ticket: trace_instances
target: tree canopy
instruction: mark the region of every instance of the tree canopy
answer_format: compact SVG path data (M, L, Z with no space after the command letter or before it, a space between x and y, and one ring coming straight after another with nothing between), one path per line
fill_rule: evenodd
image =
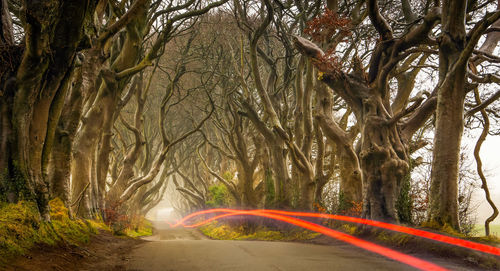
M499 213L490 195L479 152L487 135L498 135L499 64L497 45L500 38L500 2L489 0L430 1L420 0L270 1L188 0L180 1L127 0L43 1L0 0L0 7L0 201L34 200L42 217L50 221L48 201L59 197L75 217L110 217L111 212L133 215L144 215L165 198L181 213L215 206L260 207L310 210L319 209L397 223L425 224L432 227L450 226L459 232L469 215L470 194L463 168L462 136L474 129L483 129L474 152L478 182L494 212L486 222L486 229Z

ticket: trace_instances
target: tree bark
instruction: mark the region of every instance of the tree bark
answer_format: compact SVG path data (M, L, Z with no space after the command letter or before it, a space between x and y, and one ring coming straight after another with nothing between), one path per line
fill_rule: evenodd
M444 1L441 21L443 30L439 46L439 73L441 86L438 91L436 115L436 128L434 140L433 158L431 175L430 208L429 220L441 226L448 225L460 232L458 212L458 177L460 153L460 147L464 124L463 116L464 112L465 86L467 61L458 61L466 44L465 20L466 6L466 0L459 1Z
M6 0L0 0L0 54L1 60L5 63L0 70L1 71L0 84L0 194L5 197L1 198L8 202L16 202L21 191L18 190L13 179L15 175L12 153L13 150L11 145L14 141L13 134L14 133L11 121L12 113L12 107L14 96L16 89L16 75L15 73L21 59L22 51L20 47L15 46L12 25L12 21Z
M57 1L24 1L20 16L25 30L25 48L19 64L15 69L15 93L11 93L12 97L2 97L2 99L12 99L11 116L11 127L7 130L11 131L10 151L2 155L9 154L8 160L12 161L12 168L7 170L7 178L12 182L22 183L29 191L30 197L35 199L41 214L45 221L49 219L48 205L49 193L49 187L46 173L47 165L52 149L52 144L56 125L59 119L65 94L67 87L66 82L71 72L77 47L83 36L83 28L84 22L93 13L94 3L90 1ZM2 30L2 36L3 40L6 32ZM5 24L2 19L2 29ZM2 13L6 11L3 7Z
M113 61L109 70L103 69L100 74L101 82L94 100L88 103L90 106L83 117L81 127L75 138L74 147L74 152L71 171L72 181L72 196L73 202L76 200L88 184L95 180L96 184L91 186L96 193L97 199L97 206L100 210L104 207L105 185L107 174L109 167L109 160L111 133L111 128L117 117L121 93L128 81L129 77L118 79L115 73L131 68L136 64L140 54L141 44L146 17L146 8L143 6L138 8L136 16L126 25L126 30L125 40L117 56ZM84 215L89 216L88 211L80 209L73 209L75 215ZM93 165L95 168L95 176L92 171Z
M0 45L1 47L14 45L14 38L12 20L9 10L8 5L8 1L6 0L0 0Z
M57 127L55 132L54 143L48 170L50 185L51 198L59 197L64 202L66 206L69 206L70 192L70 173L72 154L72 147L73 139L77 129L81 114L83 102L82 87L82 74L81 67L76 69L74 77L74 84L71 88L70 92L66 99L64 107Z
M353 201L356 202L361 202L363 195L363 182L359 159L353 147L353 141L350 137L335 121L332 113L333 101L333 95L328 89L326 85L322 84L317 86L316 91L318 103L315 118L325 135L325 136L335 143L338 156L338 161L340 169L340 190L343 195L343 200L349 204Z
M332 122L328 125L322 125L323 130L327 136L330 136L344 148L352 157L359 159L363 180L363 216L371 219L398 222L396 207L396 203L400 182L407 173L409 159L406 148L401 138L397 125L398 118L393 115L390 107L388 91L383 71L377 71L380 63L374 62L373 82L369 83L359 71L359 61L354 63L354 74L346 74L336 69L332 70L321 66L323 52L314 44L296 36L295 43L297 48L316 62L320 71L319 78L341 97L345 100L352 109L357 119L361 135L359 154L352 153L352 148L349 141L345 139L345 132Z
M372 97L363 102L363 117L360 124L361 130L361 149L359 157L364 179L365 188L363 216L373 219L380 220L398 221L398 217L396 209L396 201L399 194L400 183L408 171L408 157L396 126L386 124L390 120L390 116L381 116L380 112L384 112L386 109L382 104L380 97Z

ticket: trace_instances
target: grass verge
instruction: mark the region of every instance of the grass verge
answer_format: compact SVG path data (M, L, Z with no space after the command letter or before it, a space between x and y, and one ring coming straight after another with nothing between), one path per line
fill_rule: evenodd
M135 238L152 235L153 231L153 228L151 222L147 220L143 217L141 217L132 223L133 226L131 226L126 229L125 228L124 234L129 237Z
M486 235L485 234L485 229L484 224L476 224L474 227L473 231L473 235L478 237ZM498 238L500 238L500 224L490 224L490 235L495 236Z
M199 228L203 234L212 239L223 240L251 240L274 241L292 241L309 240L317 237L321 234L314 232L301 229L294 229L285 231L272 229L265 226L259 226L248 233L243 226L232 226L218 221L214 221Z
M82 244L88 242L92 234L96 234L101 230L108 230L108 227L100 220L71 219L68 214L68 210L60 199L55 199L50 201L50 208L51 222L43 222L40 218L35 202L21 201L15 204L4 203L0 203L0 265L10 258L19 255L23 255L36 245L43 245L54 246L63 244L76 245Z

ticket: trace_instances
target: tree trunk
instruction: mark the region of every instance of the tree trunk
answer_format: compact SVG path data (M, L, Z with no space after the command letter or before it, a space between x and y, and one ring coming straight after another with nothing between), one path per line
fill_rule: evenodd
M13 33L12 22L8 7L6 0L0 0L0 57L5 63L9 62L10 65L2 65L0 68L0 162L0 191L1 199L8 202L17 202L19 194L23 193L18 189L26 186L22 182L22 186L16 185L16 177L15 166L13 158L13 143L15 142L13 137L14 129L11 122L12 114L12 106L16 89L16 70L19 65L23 51L21 47L15 46Z
M100 135L102 128L103 116L114 104L110 93L106 91L100 90L100 94L96 98L97 103L92 106L91 110L84 116L82 125L75 138L73 149L73 160L71 164L71 171L72 181L71 198L74 206L72 208L75 215L83 217L90 215L90 210L84 210L87 204L81 205L76 202L83 199L82 195L88 193L90 189L92 177L92 167L98 142L96 140Z
M55 133L53 148L49 165L48 172L50 183L50 190L51 198L59 197L64 202L66 206L69 206L70 192L70 174L72 154L72 147L73 139L77 129L81 114L83 102L82 89L82 79L81 68L77 68L74 77L74 84L67 98L57 127Z
M337 146L337 152L339 163L340 173L340 190L343 196L343 201L349 205L350 205L354 202L361 202L363 198L363 189L361 172L359 163L357 160L353 160L351 156L342 148Z
M364 201L363 216L371 219L397 222L398 218L396 207L396 203L401 182L408 172L408 157L397 128L395 124L388 124L389 116L384 116L382 112L387 112L380 98L375 96L365 100L363 106L363 117L360 124L361 130L361 150L359 154L359 158L364 180Z
M285 148L278 145L273 146L269 146L271 152L273 172L274 178L273 177L274 182L276 205L277 208L283 208L290 207L291 205L290 197L291 187L290 188L291 181L286 161L287 157Z
M460 230L458 211L458 178L460 154L460 147L464 124L463 118L465 93L463 87L465 84L465 66L461 70L449 84L443 85L439 92L436 116L436 129L434 141L433 158L431 177L430 216L430 220L438 223L441 227L447 224L457 230Z
M433 158L431 178L431 191L430 220L437 222L441 226L447 224L457 230L460 229L458 214L458 178L460 150L460 146L464 123L463 122L464 99L465 97L463 88L458 88L459 85L464 85L465 71L462 75L457 77L454 84L450 86L443 86L438 96L438 101L436 117L436 129L434 141Z
M111 145L112 133L113 124L115 123L118 113L119 115L119 108L117 113L116 110L110 110L114 112L110 112L102 117L104 117L100 140L99 145L96 156L96 170L95 174L96 186L96 192L97 208L102 211L105 207L106 185L106 180L108 175L110 160L109 160L112 149ZM118 97L114 98L115 103L111 106L116 109L116 101ZM141 144L142 147L142 141Z
M14 40L13 27L12 20L8 7L8 1L6 0L0 0L0 46L4 47L9 46L13 46L14 44Z
M7 160L12 161L12 168L8 169L6 179L25 187L30 191L31 197L35 199L41 214L45 221L49 219L48 205L49 193L49 187L46 174L47 166L52 149L52 143L61 111L67 85L67 81L70 76L77 47L83 35L83 25L88 16L93 13L94 5L88 1L26 1L23 5L21 15L25 31L25 48L20 62L15 61L11 63L20 63L15 69L15 80L15 92L10 93L11 97L1 97L6 100L11 99L11 126L8 130L11 135L10 150L2 155L8 155ZM4 24L2 16L2 29Z
M443 34L440 41L439 62L440 87L438 93L436 115L436 128L434 140L433 158L431 176L430 207L430 213L429 218L432 224L437 223L437 226L448 225L460 232L458 212L458 180L460 148L464 124L463 115L464 110L465 88L467 65L467 61L458 62L466 43L465 24L466 0L459 1L444 1L442 15Z
M301 179L300 186L300 194L299 203L298 207L302 210L312 210L313 206L315 190L316 184L315 186L315 181L314 176L306 174L300 174Z
M244 207L248 207L255 208L259 205L255 194L254 187L254 181L253 176L254 171L252 170L250 165L243 165L239 162L238 165L238 179L240 180L242 195L243 195L242 199L242 203Z
M120 100L120 95L128 81L129 77L117 79L115 75L115 71L121 71L133 67L136 63L141 49L142 33L146 16L146 11L144 7L140 7L137 15L126 27L126 35L125 40L118 56L113 61L109 70L101 70L101 74L102 81L93 102L89 102L90 107L84 116L81 127L75 139L74 148L74 160L72 163L72 199L75 201L91 181L96 181L92 188L96 195L97 207L100 210L104 205L105 185L107 174L109 167L109 160L111 132L111 128L120 110L117 107ZM92 172L92 162L95 158L95 176ZM73 210L78 213L84 210Z
M325 135L333 142L335 142L340 170L340 190L343 196L343 201L349 205L352 201L359 202L362 200L363 193L362 192L362 177L360 165L358 158L354 150L352 140L348 134L335 121L332 113L333 101L333 95L328 89L326 85L322 84L317 86L316 90L317 96L317 109L315 118Z
M310 60L306 60L305 71L306 78L305 79L305 83L303 87L302 99L295 102L302 104L300 117L303 119L301 123L303 135L299 138L297 138L298 144L303 155L303 164L308 163L312 165L311 157L313 138L313 132L312 99L312 95L314 91L313 82L313 76L314 68ZM301 171L299 175L300 179L299 185L300 189L299 202L299 207L304 210L312 210L313 206L315 189L316 186L314 172L311 166L310 170ZM291 159L294 159L293 155Z

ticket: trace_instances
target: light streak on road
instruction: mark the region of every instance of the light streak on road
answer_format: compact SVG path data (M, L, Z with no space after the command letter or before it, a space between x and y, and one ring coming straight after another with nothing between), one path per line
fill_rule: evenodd
M184 222L199 215L211 213L223 212L227 212L227 214L223 214L200 222L194 225L188 225L185 227L193 227L196 225L201 225L222 217L241 215L249 215L269 218L285 222L326 235L364 249L384 256L391 259L398 261L421 270L426 270L431 271L437 270L442 271L447 269L421 259L372 243L335 230L307 221L292 217L269 212L264 210L252 210L248 211L228 209L212 209L193 213L182 219L172 227L183 225L184 227Z
M448 236L418 229L372 220L346 216L330 214L326 214L302 212L292 212L276 210L264 210L267 212L276 213L286 215L305 217L313 217L333 219L348 222L363 224L386 229L394 231L408 234L433 240L478 251L495 255L500 257L500 248L495 247L462 239Z
M393 224L372 220L354 217L330 214L303 212L296 212L276 210L258 209L260 210L249 210L244 212L262 212L278 214L291 216L308 217L324 218L367 225L412 235L441 242L474 250L498 256L500 256L500 248L495 247L483 244L431 232ZM192 218L203 214L216 213L221 212L234 214L236 212L243 212L243 210L228 209L222 208L214 209L205 210L193 213L179 220L173 227L181 225L186 221ZM229 215L224 215L223 217L231 216ZM215 220L214 218L209 221Z

